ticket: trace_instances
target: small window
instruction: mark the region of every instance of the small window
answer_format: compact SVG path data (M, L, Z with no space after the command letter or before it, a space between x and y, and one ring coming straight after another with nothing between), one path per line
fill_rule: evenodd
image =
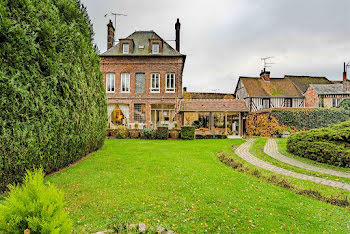
M284 101L284 107L292 107L292 98L285 98Z
M121 93L129 93L130 91L130 74L128 73L122 73L121 76Z
M175 73L167 73L166 76L166 92L173 93L175 92Z
M152 46L152 53L155 54L159 54L159 43L153 43Z
M263 100L262 98L263 109L269 109L270 107L270 99L268 98L264 98Z
M115 91L115 74L113 73L107 73L106 76L106 92L109 93L114 93Z
M338 107L340 103L340 99L333 99L332 102L332 107Z
M151 92L154 93L159 93L160 91L160 74L158 73L152 73L151 76Z
M123 43L122 45L123 49L122 47L123 51L123 54L129 54L129 43Z

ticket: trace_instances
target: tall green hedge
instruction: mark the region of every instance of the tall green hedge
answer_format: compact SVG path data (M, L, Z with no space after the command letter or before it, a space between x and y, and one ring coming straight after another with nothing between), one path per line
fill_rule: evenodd
M287 110L283 109L283 110L274 109L270 111L270 115L274 116L278 121L280 125L284 125L290 127L294 127L298 130L305 129L309 130L315 128L326 127L330 125L342 122L350 119L350 111L340 108L332 108L328 109L324 108L317 108L315 109L303 109Z
M103 145L107 121L106 99L102 76L99 66L99 57L92 43L93 37L92 25L84 7L76 0L0 0L0 192L4 190L7 184L20 181L26 170L41 165L46 173L57 170L72 163L88 153L96 150Z
M348 121L325 128L314 129L309 131L303 131L293 134L288 138L287 143L287 147L288 151L297 155L321 162L343 167L350 167L350 120Z

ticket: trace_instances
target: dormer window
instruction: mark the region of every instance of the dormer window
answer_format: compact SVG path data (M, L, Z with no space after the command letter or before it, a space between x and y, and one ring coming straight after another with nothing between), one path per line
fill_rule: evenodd
M123 54L129 54L129 47L130 49L129 43L124 43L123 42L122 47Z
M159 54L159 43L152 43L152 54Z

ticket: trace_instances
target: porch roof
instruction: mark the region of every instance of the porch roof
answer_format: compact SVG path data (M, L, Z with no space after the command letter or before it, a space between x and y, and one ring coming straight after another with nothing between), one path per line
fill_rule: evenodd
M180 112L248 112L248 109L246 105L244 100L232 99L183 99L181 102Z

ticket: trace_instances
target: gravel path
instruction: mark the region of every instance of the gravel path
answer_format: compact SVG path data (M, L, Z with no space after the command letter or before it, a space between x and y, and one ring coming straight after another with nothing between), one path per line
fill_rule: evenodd
M337 176L339 177L350 178L350 174L345 172L341 172L329 169L321 168L322 167L313 166L291 158L281 154L278 150L278 146L275 140L273 139L268 139L267 143L264 148L264 152L271 157L279 161L301 168L321 173Z
M283 175L288 176L299 179L310 181L316 183L330 186L343 189L350 191L350 184L343 183L312 176L307 175L294 172L275 166L260 159L252 155L249 151L249 150L254 139L249 139L248 141L238 147L235 151L236 154L243 159L248 162L254 165L273 172Z

